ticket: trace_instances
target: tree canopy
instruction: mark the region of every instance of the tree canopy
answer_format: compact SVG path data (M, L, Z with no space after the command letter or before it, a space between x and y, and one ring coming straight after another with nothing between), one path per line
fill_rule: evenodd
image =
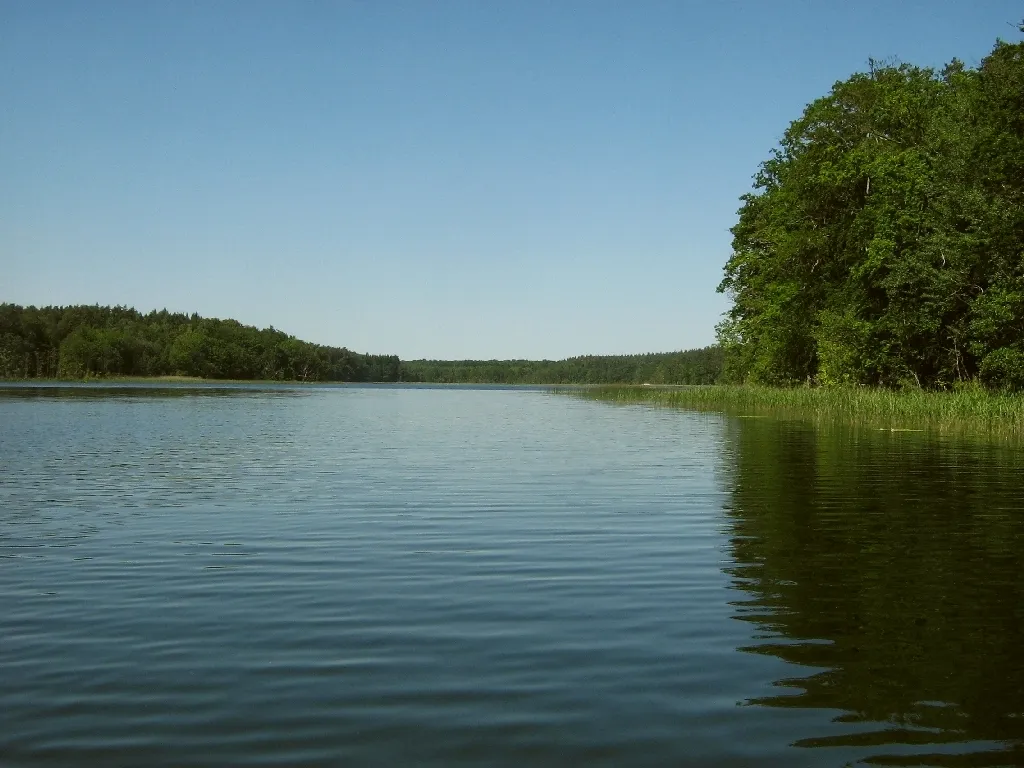
M834 86L828 95L809 104L756 174L753 192L744 196L733 233L733 251L720 287L734 302L718 330L728 379L782 385L800 382L946 388L974 379L995 388L1024 389L1024 43L999 42L976 69L954 60L940 72L907 64L878 63Z
M250 379L320 381L398 381L401 365L397 356L358 354L347 349L307 343L274 328L258 329L238 322L163 311L146 314L124 307L77 306L36 308L5 304L0 305L0 378L85 378L93 376L155 376L180 375L219 379Z
M91 306L42 307L0 304L0 379L77 379L113 376L184 376L219 379L299 381L579 384L598 383L704 384L716 382L722 370L722 351L718 346L682 352L621 356L587 356L558 361L400 361L397 356L358 354L347 349L307 343L274 328L258 329L238 322L163 311L143 314L132 308Z
M713 384L719 379L722 369L722 349L716 346L706 348L675 352L612 356L580 356L557 361L503 360L477 361L470 360L458 361L419 360L403 362L403 381L456 383L615 384Z

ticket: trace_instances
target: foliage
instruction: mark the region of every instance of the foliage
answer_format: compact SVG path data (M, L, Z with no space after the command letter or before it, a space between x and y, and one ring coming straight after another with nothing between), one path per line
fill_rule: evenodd
M232 321L161 311L145 315L125 307L74 306L35 308L0 303L0 379L56 378L71 379L111 376L186 376L219 379L310 381L484 383L711 383L720 378L723 354L720 347L661 354L580 357L559 361L414 361L403 363L395 356L357 354L346 349L307 343L272 328L262 330Z
M828 96L811 102L755 176L754 192L744 196L720 291L728 293L734 303L717 331L726 353L725 371L728 380L780 385L808 382L829 385L865 384L898 387L948 388L976 378L992 388L1024 389L1024 43L999 42L976 70L954 61L940 73L906 64L871 64L870 70L836 84Z
M178 375L222 379L251 379L321 381L398 381L401 364L396 356L364 355L341 348L321 346L299 340L273 328L259 329L230 320L221 320L164 311L143 314L125 307L76 306L39 308L4 304L0 306L0 378L85 378L97 376L155 376Z
M722 347L713 347L679 352L622 356L581 356L558 361L499 360L483 361L444 361L420 360L403 362L403 379L407 381L448 383L563 384L620 383L693 384L709 384L719 380L722 368Z
M744 385L671 388L643 387L598 387L574 392L585 397L623 403L637 403L722 412L744 416L780 416L831 423L858 424L871 428L902 430L930 429L944 432L971 433L999 439L1020 440L1024 432L1024 395L987 390L978 385L964 385L947 392L927 391L919 389L897 390L860 387L803 387L781 388Z

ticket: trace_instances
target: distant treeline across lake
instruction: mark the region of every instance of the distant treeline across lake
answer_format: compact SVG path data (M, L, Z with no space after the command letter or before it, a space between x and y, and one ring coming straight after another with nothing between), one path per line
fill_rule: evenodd
M664 353L616 356L583 356L557 361L506 360L476 361L401 360L395 355L361 354L348 349L305 342L274 328L260 329L237 322L163 310L144 314L132 308L91 306L41 307L1 304L0 309L0 379L80 379L98 377L138 377L181 376L213 379L359 382L524 383L574 384L603 383L709 384L718 381L722 371L722 353L719 347Z
M677 352L611 356L582 356L556 361L503 360L479 361L451 361L421 360L402 362L403 380L421 382L462 383L499 383L584 384L618 383L631 384L714 384L722 374L723 356L719 345Z

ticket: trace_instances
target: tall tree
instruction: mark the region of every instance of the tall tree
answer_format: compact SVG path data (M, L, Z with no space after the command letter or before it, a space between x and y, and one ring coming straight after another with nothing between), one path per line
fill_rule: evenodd
M1024 387L1022 251L1024 247L1022 184L1024 177L1024 44L999 43L976 71L954 62L941 73L905 64L871 64L870 69L835 85L829 95L811 103L756 174L753 192L744 196L720 290L732 296L732 306L717 330L727 354L726 373L733 378L780 384L808 381L824 384L850 383L944 387L978 376L991 385Z

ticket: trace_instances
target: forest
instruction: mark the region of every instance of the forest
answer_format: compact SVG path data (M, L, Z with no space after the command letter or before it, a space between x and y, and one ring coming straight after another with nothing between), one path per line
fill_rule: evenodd
M127 307L76 306L35 308L0 303L0 378L13 379L41 378L77 379L116 376L164 376L175 375L220 379L314 381L398 381L401 366L397 356L359 354L344 348L323 346L302 341L272 327L262 330L233 321L162 311L143 314Z
M681 352L624 356L588 356L559 361L400 361L397 356L358 354L347 349L307 343L274 328L260 329L233 321L165 311L144 314L127 307L76 306L35 308L0 303L0 379L76 379L111 377L186 376L213 379L298 381L550 384L620 383L695 384L715 383L722 371L722 351L718 346Z
M413 382L470 383L600 384L605 383L628 384L712 384L717 382L722 372L722 349L716 346L676 352L613 356L581 356L555 361L504 360L478 361L449 361L427 360L403 361L403 380Z
M719 289L732 299L731 307L717 330L725 355L725 380L782 386L800 383L948 389L975 380L992 389L1024 390L1024 43L998 42L976 68L955 60L939 71L903 63L870 63L868 70L835 84L830 93L808 105L758 171L752 192L744 196L733 233L733 250Z

